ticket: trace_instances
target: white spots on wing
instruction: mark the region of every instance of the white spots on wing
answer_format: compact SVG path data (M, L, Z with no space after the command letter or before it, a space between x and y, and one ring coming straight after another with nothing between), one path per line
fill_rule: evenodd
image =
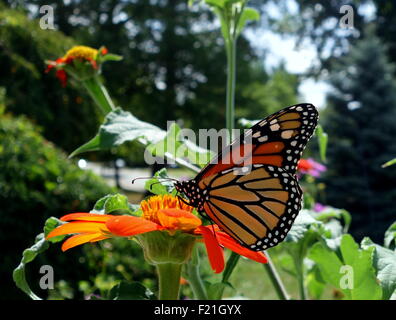
M259 126L263 127L264 126L267 124L267 121L262 121L263 122L259 123Z
M292 137L294 130L286 130L281 133L281 137L284 139L290 139Z
M280 129L280 125L277 123L276 123L272 125L271 124L270 129L273 131L278 131Z
M258 139L259 142L264 142L268 140L268 136L263 136L259 138Z

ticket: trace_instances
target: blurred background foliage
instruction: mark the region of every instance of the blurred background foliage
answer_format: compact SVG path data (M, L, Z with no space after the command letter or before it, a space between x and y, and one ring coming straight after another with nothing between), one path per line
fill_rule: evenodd
M30 245L46 217L92 208L94 202L104 194L114 191L96 176L81 170L64 156L94 136L103 119L87 94L72 82L63 89L52 74L45 74L45 60L61 57L72 45L81 44L97 47L104 45L112 52L124 56L123 61L106 63L103 68L106 85L115 102L141 119L166 129L166 120L177 120L181 126L193 128L224 128L225 58L220 31L210 11L187 6L187 0L128 1L118 0L80 0L58 1L36 0L0 0L0 95L3 100L0 104L0 197L2 201L0 230L16 230L2 234L0 241L4 251L1 269L2 296L25 297L12 283L10 272L18 262L21 250ZM381 244L384 232L394 220L396 166L381 169L381 164L395 157L396 109L395 82L396 44L396 4L392 1L370 0L353 0L355 30L347 31L338 28L342 0L298 0L291 11L289 1L253 0L248 3L260 11L262 20L251 25L255 31L266 30L297 39L297 45L303 46L306 40L312 41L321 61L304 74L291 74L282 63L270 70L265 69L266 51L255 49L244 35L238 40L236 114L240 118L257 119L286 106L302 101L297 91L302 80L310 77L325 79L332 87L325 106L321 106L321 123L329 134L327 165L328 170L318 182L317 201L348 210L354 216L350 232L360 241L365 234ZM57 283L59 292L77 297L106 289L114 281L131 275L148 284L153 281L153 268L144 264L136 245L115 242L99 244L109 250L105 257L94 244L62 256L50 250L31 267L32 274L45 260L58 265L59 279L77 280ZM130 142L109 153L94 153L84 155L91 160L106 161L121 157L131 166L143 166L142 149ZM54 7L56 30L41 30L37 19L42 15L37 10L42 4ZM70 258L78 262L77 268L61 268ZM266 6L273 4L282 15L272 16ZM374 17L368 18L366 6L374 7ZM282 252L276 253L275 261L283 259ZM131 255L119 255L120 250L129 251ZM310 151L313 155L318 152L314 146ZM73 282L77 287L68 288Z

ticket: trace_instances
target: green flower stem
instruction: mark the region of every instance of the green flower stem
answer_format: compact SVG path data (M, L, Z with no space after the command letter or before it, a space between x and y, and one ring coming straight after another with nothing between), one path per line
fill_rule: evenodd
M156 265L159 281L159 289L158 300L178 300L179 298L180 283L182 264L166 263Z
M222 282L223 284L227 284L231 275L233 272L240 258L240 255L234 252L231 252L231 254L227 261L225 269L223 273ZM216 299L219 300L222 298L224 292L225 286L223 286L218 292Z
M82 83L93 99L100 108L104 114L107 114L115 109L115 107L109 94L107 90L103 84L102 83L98 76L95 76L82 81Z
M266 252L265 254L267 258L268 262L268 263L263 265L271 281L280 300L289 300L289 295L288 295L282 282L277 271L269 254Z
M306 300L307 297L306 290L304 283L304 278L303 261L302 259L298 259L300 260L295 262L297 278L299 291L301 300Z
M189 284L193 292L195 299L204 300L208 300L208 297L206 289L200 275L199 268L200 263L199 252L197 247L196 245L193 251L192 256L192 257L188 263L186 265L187 279L188 277Z
M227 66L227 80L226 103L226 128L228 129L230 142L232 140L232 133L234 128L235 108L235 96L236 62L236 38L232 39L226 40Z

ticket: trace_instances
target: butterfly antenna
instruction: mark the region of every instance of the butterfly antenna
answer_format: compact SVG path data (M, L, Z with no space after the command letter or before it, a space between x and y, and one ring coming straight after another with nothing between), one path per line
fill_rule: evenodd
M150 179L164 180L167 181L165 180L175 181L177 182L178 180L173 178L169 178L153 177L137 177L139 178L134 178L131 182L133 185L136 180L145 179L149 180ZM150 189L151 191L151 187L155 184L160 183L162 182L158 181L153 183L150 185Z

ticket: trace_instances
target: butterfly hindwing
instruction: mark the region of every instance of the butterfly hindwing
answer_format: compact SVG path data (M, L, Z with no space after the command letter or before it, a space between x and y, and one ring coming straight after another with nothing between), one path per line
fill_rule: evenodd
M281 168L273 166L259 165L253 165L252 171L245 175L235 175L231 169L206 179L208 193L203 206L204 210L213 221L222 229L232 237L246 247L252 250L263 250L276 245L284 239L298 213L301 209L302 193L297 181L294 177Z

